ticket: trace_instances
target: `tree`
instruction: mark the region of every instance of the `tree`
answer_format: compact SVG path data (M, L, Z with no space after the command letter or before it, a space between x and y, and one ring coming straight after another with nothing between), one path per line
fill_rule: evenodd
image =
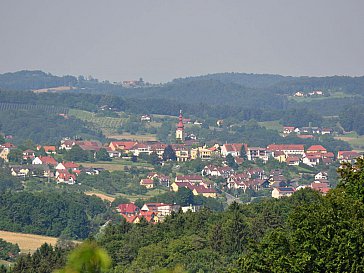
M100 150L96 152L96 160L101 161L111 161L111 159L106 149L105 148L101 148Z
M172 161L176 161L177 159L176 154L174 150L171 145L168 145L164 150L163 156L163 160L166 161L170 160Z
M226 162L228 166L232 168L236 168L237 165L234 158L231 154L228 154L226 157Z
M181 188L179 188L176 194L176 198L175 199L176 203L182 206L186 206L194 203L194 196L191 190L187 188L183 187Z
M241 148L240 154L240 158L244 158L242 159L246 160L248 159L247 154L246 148L244 144L243 144Z
M21 150L19 149L11 149L8 155L8 158L10 162L19 163L23 162L22 161L22 157L23 155Z

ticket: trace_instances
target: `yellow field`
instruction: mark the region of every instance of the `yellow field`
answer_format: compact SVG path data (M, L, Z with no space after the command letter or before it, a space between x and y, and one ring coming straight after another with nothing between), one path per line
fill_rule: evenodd
M112 202L116 199L115 198L101 193L93 192L85 192L85 194L90 196L94 195L104 200L106 200Z
M19 233L4 231L0 231L0 238L6 241L14 244L18 244L20 249L22 253L31 253L33 252L43 244L46 243L50 244L54 246L56 245L57 241L58 238L31 234L27 234Z
M58 87L48 88L33 90L34 93L38 93L55 92L59 92L72 90L72 87L68 86L60 86Z

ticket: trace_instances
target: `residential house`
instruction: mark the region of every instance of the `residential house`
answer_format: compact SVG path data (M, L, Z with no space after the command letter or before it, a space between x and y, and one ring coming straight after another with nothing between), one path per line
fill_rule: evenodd
M245 151L249 150L247 144L239 143L233 143L231 144L225 144L222 146L221 147L221 154L224 158L225 157L230 154L231 155L234 157L240 157L241 150L243 145L245 146Z
M286 155L299 155L303 156L305 152L304 149L304 145L298 144L271 144L267 146L267 150L275 154L277 152L282 152Z
M108 153L110 158L117 158L121 157L122 153L121 151L117 150L113 150L109 147L107 147L105 148Z
M355 163L357 158L360 156L361 156L358 152L352 151L338 151L337 159L341 162L339 163L351 163L351 164Z
M49 156L41 156L34 158L32 162L33 165L50 165L54 167L58 165L58 163L53 157Z
M286 164L292 166L298 166L300 162L300 157L298 156L288 156L286 159Z
M114 151L118 150L119 151L123 151L123 152L127 153L133 149L133 147L139 142L131 141L112 141L114 142L110 142L109 147Z
M265 162L269 160L270 153L268 152L266 148L256 147L249 147L247 150L247 159L249 160L253 160L260 159L264 161Z
M277 187L279 188L274 188L272 192L272 197L275 198L279 198L291 196L295 191L296 190L292 187Z
M62 172L58 174L56 178L57 183L66 183L71 185L76 183L76 178L75 174L71 174L67 172Z
M312 182L310 186L311 188L320 192L324 195L325 195L329 192L330 188L329 183L324 183L316 182Z
M217 194L215 190L216 189L211 188L207 188L203 186L195 186L192 192L195 195L201 195L205 197L217 198Z
M4 159L4 162L9 162L8 158L9 152L10 154L10 149L8 148L1 148L0 146L0 157L3 161Z
M37 147L38 152L42 147L43 149L45 152L45 153L49 155L56 154L56 146L43 146L43 147L39 145Z
M221 167L216 166L212 165L208 165L207 167L206 165L202 171L202 175L208 176L212 176L219 177L227 178L231 175L230 174L234 173L234 169L231 169L233 168L227 166Z
M128 203L124 204L119 204L117 208L117 210L120 214L125 215L135 215L139 214L140 209L133 203Z
M79 169L80 165L76 163L72 162L66 162L62 161L64 162L60 163L56 166L56 170L68 170L75 171Z
M306 154L326 154L327 152L326 148L325 148L321 145L313 145L311 146L307 149Z
M286 135L290 134L294 132L295 127L289 126L284 126L283 129L283 134L287 134Z
M24 151L23 150L22 157L25 160L33 160L35 157L35 151L31 150L32 149L28 149Z
M211 157L213 153L214 149L208 148L205 146L201 147L199 147L192 149L191 150L191 159L193 160L199 157L200 158L203 160L207 160L211 159Z
M190 152L187 146L183 144L172 144L171 146L175 152L177 159L177 161L181 162L185 162L189 160L190 158Z
M328 179L328 175L327 172L320 172L315 175L315 180L324 179Z
M150 189L154 188L154 180L152 179L141 179L140 184L142 186L147 187L145 188Z

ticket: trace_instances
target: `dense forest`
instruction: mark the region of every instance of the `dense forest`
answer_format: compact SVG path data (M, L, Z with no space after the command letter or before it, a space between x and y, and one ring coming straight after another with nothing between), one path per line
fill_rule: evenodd
M106 250L112 261L110 270L105 272L197 272L351 272L362 272L364 265L363 259L364 251L364 239L362 235L364 231L364 197L363 186L364 160L360 158L355 165L345 164L340 172L341 177L340 184L326 196L310 189L299 190L290 197L279 199L268 199L245 205L234 203L224 212L212 212L208 208L196 213L175 213L168 217L163 223L149 224L145 221L135 225L130 224L122 219L112 221L95 239L98 245ZM49 268L55 268L65 265L65 254L57 251L60 256L54 264L44 255L34 254L27 258L21 257L15 264L13 272L33 272L33 257L38 256L37 264L45 264L49 269L39 273L51 272ZM56 251L43 246L48 249L48 257ZM23 271L18 270L22 264Z
M78 193L59 190L60 191L38 192L33 193L25 191L18 192L6 191L0 193L0 229L17 232L29 233L76 239L85 239L108 218L109 207L102 200L94 196L88 196Z

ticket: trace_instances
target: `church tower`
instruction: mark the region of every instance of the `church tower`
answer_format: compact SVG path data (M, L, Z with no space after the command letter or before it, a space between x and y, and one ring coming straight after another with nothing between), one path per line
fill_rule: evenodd
M179 120L179 121L177 125L176 134L176 138L177 142L183 142L185 137L184 127L183 120L182 112L180 109Z

